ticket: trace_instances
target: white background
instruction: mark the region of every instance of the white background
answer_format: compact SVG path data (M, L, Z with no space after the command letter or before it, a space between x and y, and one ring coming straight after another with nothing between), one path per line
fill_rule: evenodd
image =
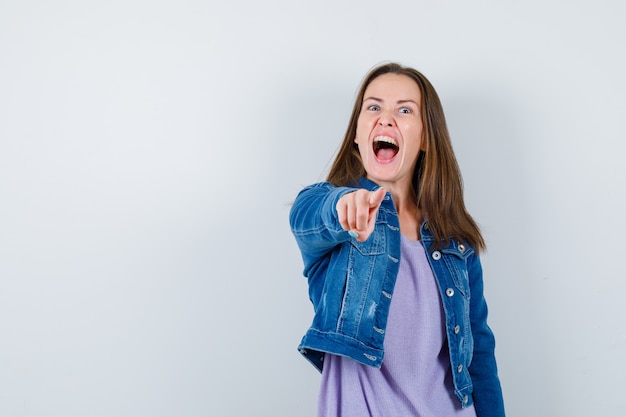
M626 100L625 7L621 1L300 1L0 1L0 416L314 416L319 375L295 350L312 317L300 256L288 227L289 204L302 186L322 179L342 137L360 79L372 66L390 59L418 68L431 80L441 95L465 183L467 205L484 230L489 250L483 258L491 325L497 335L497 354L509 417L622 416L626 366L625 181Z

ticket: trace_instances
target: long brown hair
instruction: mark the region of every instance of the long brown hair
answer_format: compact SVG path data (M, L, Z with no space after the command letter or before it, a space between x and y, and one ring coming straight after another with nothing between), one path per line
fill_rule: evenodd
M463 197L463 185L459 167L452 146L441 102L434 88L425 76L415 69L395 63L386 63L372 69L364 78L357 95L347 129L342 143L327 177L327 181L337 186L344 186L352 184L366 174L358 149L354 145L357 125L366 89L375 78L388 73L408 76L415 81L421 92L421 112L425 147L418 157L412 183L416 203L423 213L428 223L429 230L433 233L435 247L440 247L452 238L470 243L477 252L485 248L485 243L479 228L466 209Z

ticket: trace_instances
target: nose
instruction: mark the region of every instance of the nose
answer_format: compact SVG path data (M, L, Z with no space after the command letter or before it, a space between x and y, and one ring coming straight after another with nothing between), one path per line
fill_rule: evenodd
M382 126L386 126L391 127L395 125L395 120L389 113L385 112L381 114L379 119L378 124Z

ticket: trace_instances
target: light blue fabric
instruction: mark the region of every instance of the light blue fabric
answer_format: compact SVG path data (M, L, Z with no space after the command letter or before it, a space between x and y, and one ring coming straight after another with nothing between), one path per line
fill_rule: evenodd
M380 367L384 356L384 338L389 310L400 262L400 231L397 213L390 194L386 195L378 212L374 231L366 242L359 242L339 225L335 206L342 195L362 187L371 191L380 188L374 183L364 178L354 187L336 187L328 183L319 183L307 187L298 194L290 213L290 226L302 254L305 275L309 284L309 296L313 304L315 313L312 325L302 339L299 350L318 370L322 371L324 354L329 353L348 357L363 364ZM483 294L482 270L479 258L467 243L453 240L444 248L432 249L433 237L425 221L420 228L422 242L441 293L455 392L464 407L474 403L478 417L504 416L504 408L494 353L495 341L487 322L487 307Z

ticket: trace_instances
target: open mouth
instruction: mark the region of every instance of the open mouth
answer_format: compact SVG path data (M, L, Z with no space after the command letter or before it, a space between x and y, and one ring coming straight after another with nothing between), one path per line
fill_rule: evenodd
M382 161L390 161L396 156L399 151L399 147L395 139L385 136L379 136L374 139L373 146L373 150L376 156L376 158Z

